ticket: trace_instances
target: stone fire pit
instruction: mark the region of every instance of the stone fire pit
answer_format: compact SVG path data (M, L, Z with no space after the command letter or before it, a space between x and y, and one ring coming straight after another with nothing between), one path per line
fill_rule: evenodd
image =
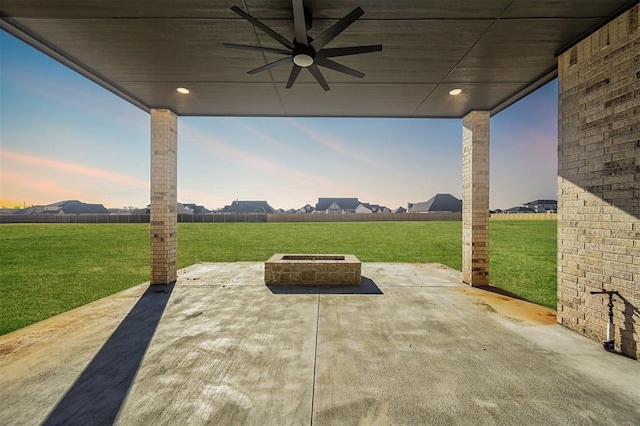
M273 284L304 285L359 285L361 281L361 263L355 255L297 254L275 254L265 262L265 281L267 285Z

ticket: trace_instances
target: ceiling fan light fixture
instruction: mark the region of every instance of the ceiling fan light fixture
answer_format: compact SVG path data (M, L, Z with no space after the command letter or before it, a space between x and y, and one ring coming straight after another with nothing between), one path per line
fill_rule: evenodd
M362 8L356 7L349 13L325 30L316 39L307 34L312 25L312 14L310 9L305 8L304 4L305 0L291 0L293 12L294 36L291 41L242 9L232 5L231 10L242 18L248 21L253 27L262 31L282 46L278 48L228 43L223 43L224 48L229 48L267 52L285 56L281 58L246 72L252 75L280 66L293 64L285 87L289 89L293 86L302 69L306 68L321 87L326 91L330 89L319 67L327 68L357 78L363 78L365 74L334 61L329 58L361 54L382 51L382 45L353 46L337 48L325 48L325 46L338 36L365 13Z
M178 92L182 94L189 94L190 92L190 90L186 88L183 87L179 87L175 90Z
M301 67L306 68L312 65L313 65L314 61L313 57L309 55L304 53L299 53L301 54L298 54L293 57L293 61L296 65Z
M458 88L455 88L449 91L449 95L454 96L458 95L462 93L462 89Z

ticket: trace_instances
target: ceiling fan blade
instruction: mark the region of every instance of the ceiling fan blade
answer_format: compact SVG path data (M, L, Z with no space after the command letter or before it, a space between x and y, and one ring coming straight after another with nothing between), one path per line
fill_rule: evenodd
M366 46L358 46L338 48L334 48L324 49L316 53L316 57L326 58L359 54L382 51L382 45L368 45Z
M303 0L292 0L293 11L293 15L295 30L295 38L296 42L303 45L308 46L307 34L306 29L306 24L304 10Z
M365 77L365 74L363 73L343 65L326 58L316 58L315 62L318 66L322 66L339 72L359 78Z
M321 49L360 17L365 13L360 7L356 7L355 9L326 30L324 32L311 42L311 46L317 51Z
M249 74L254 74L279 66L292 62L292 58L291 57L287 57L281 59L274 62L269 63L265 65L254 69L247 72Z
M322 87L325 91L329 91L330 90L329 86L326 81L320 70L316 65L313 65L307 68L316 80Z
M245 50L251 50L268 52L281 54L290 55L292 51L283 50L285 49L280 49L265 47L257 46L241 45L237 44L223 43L224 48L229 48Z
M290 49L293 49L293 43L292 43L263 23L236 6L234 6L230 9L248 21L254 26L259 28L274 39L284 46Z
M288 80L286 86L287 89L292 87L295 81L300 73L302 69L302 67L298 67L300 66L294 64L293 68L292 69Z

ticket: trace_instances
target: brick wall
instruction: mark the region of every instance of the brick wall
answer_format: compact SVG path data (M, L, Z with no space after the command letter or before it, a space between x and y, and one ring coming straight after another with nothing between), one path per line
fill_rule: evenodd
M615 299L615 349L635 359L639 357L640 305L640 34L638 16L640 6L637 5L559 56L559 113L558 284L558 322L597 341L602 341L606 338L607 298L588 293L600 289L619 290L621 297Z

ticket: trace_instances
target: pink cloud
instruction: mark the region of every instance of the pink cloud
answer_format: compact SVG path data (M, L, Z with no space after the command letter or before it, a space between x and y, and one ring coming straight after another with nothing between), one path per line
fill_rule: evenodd
M376 168L383 168L388 169L388 166L370 157L368 153L366 153L352 149L343 142L330 137L302 124L298 121L294 119L289 119L290 124L291 124L311 138L314 141L332 150L341 155L349 157L363 163L365 163Z
M65 162L53 159L15 152L3 150L0 153L0 159L40 169L45 169L44 174L47 171L54 170L90 178L96 178L130 186L145 188L149 187L149 181L126 175L112 172L98 168L85 166L73 163Z
M9 170L4 165L0 174L2 184L0 191L2 198L9 198L24 201L29 205L43 202L44 201L52 202L70 198L80 198L83 196L79 192L71 190L68 186L60 184L50 179L31 174L19 173Z
M281 149L285 149L289 151L290 147L281 141L272 137L261 131L251 126L245 124L239 121L234 123L235 126L243 128L247 132L251 133L262 141L266 142L272 146Z
M238 148L223 139L207 134L201 132L189 126L183 126L183 131L189 135L185 140L185 142L197 144L202 149L206 149L209 153L212 149L217 156L221 156L237 164L241 165L250 169L269 173L275 176L279 176L303 184L315 186L334 186L336 185L324 178L305 173L282 165Z

